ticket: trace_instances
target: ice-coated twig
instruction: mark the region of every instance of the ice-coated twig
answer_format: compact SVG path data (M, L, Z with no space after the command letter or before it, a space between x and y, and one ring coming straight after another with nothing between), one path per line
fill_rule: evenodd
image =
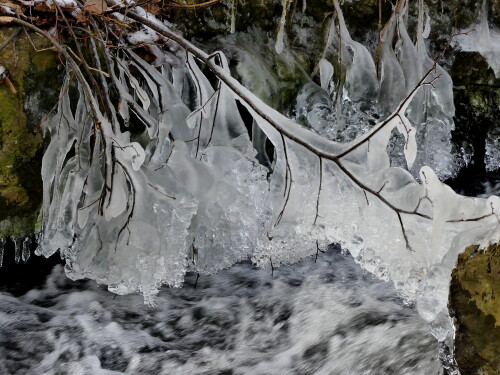
M411 99L422 84L435 68L437 64L437 60L432 67L421 79L417 85L401 103L396 112L378 126L359 141L356 142L345 151L338 154L334 154L326 151L316 145L301 138L297 128L292 128L286 124L277 123L273 118L263 111L251 94L244 87L231 77L222 69L213 62L207 54L167 28L166 26L162 27L144 17L133 12L129 12L128 17L144 24L166 37L174 41L205 64L216 76L230 88L239 99L243 101L263 119L276 129L281 135L302 146L314 154L327 160L333 161L346 176L353 181L355 185L376 197L396 213L399 223L402 223L401 214L415 215L430 220L430 216L425 214L402 209L394 205L385 198L378 192L365 184L346 168L340 159L346 156L366 142L382 129L400 113L404 113ZM404 227L402 225L403 236L408 244L408 238ZM329 142L321 138L318 144L324 144ZM279 220L283 214L283 209L278 216Z
M282 218L290 197L292 182L293 184L292 171L289 163L288 154L286 140L283 134L281 134L282 144L283 144L284 154L286 166L285 181L284 196L284 200L282 208L277 216L274 226L278 225Z
M425 233L437 232L446 222L452 233L457 227L474 227L476 221L490 225L494 214L498 221L497 202L491 202L491 213L478 201L468 202L461 211L442 206L449 194L433 177L420 186L406 171L390 167L385 149L391 130L397 127L405 136L405 150L410 149L410 136L415 133L404 112L420 86L435 86L437 62L398 105L396 111L366 134L349 144L331 142L298 125L265 104L232 77L221 53L206 54L135 4L125 7L113 6L110 13L123 25L130 25L132 19L160 34L164 50L158 62L161 68L149 64L124 45L123 33L117 33L105 18L89 15L90 24L82 29L91 39L91 66L86 70L78 51L59 45L67 54L69 70L78 80L79 99L77 111L67 99L48 126L52 135L51 145L61 151L46 154L49 161L54 154L58 159L55 169L44 172L48 187L44 192L53 219L45 226L57 234L62 222L65 232L53 241L63 243L57 246L89 275L104 275L102 280L116 282L127 291L140 290L150 294L162 284L179 285L186 271L213 272L250 256L262 264L271 263L271 268L298 257L290 245L295 239L304 240L307 255L321 252L317 238L333 241L360 230L361 243L356 236L353 250L370 248L381 238L388 240L390 250L404 251L403 240L408 249L419 251L430 242ZM262 142L256 147L245 116L247 110L256 127L275 145L274 170L267 174L255 157L255 149L266 149ZM119 129L129 121L129 109L134 113L130 123L137 119L145 124L144 135ZM359 220L376 221L378 217L390 227L358 227ZM118 267L133 258L141 262L130 262L127 276L115 273ZM340 34L342 48L352 42L343 30ZM326 206L330 202L338 203L345 212L332 213L336 208ZM401 227L402 236L383 232ZM100 87L96 88L89 83L93 76ZM247 199L253 194L260 197L257 202ZM202 65L212 71L214 77L207 75ZM420 252L415 256L408 253L408 259L421 258ZM433 208L420 204L425 200L430 201ZM241 199L246 205L236 205L234 199ZM239 221L239 211L249 216ZM53 238L47 234L48 250ZM80 113L83 105L89 113ZM117 254L118 245L124 248Z
M321 157L319 157L319 180L317 197L316 204L316 211L314 220L313 225L316 225L317 220L319 216L319 203L321 194L323 178L323 161Z

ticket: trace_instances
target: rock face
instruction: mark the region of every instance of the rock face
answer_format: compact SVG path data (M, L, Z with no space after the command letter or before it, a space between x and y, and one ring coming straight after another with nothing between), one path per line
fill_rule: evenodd
M456 321L457 329L455 341L455 352L456 360L463 375L472 374L500 374L500 244L495 244L481 251L478 246L469 246L459 257L457 266L453 271L450 289L450 298L449 303L450 311Z
M461 185L466 195L474 195L477 185L483 177L487 171L485 160L487 149L486 141L488 136L492 137L500 131L500 124L498 120L500 113L500 78L496 78L492 69L488 65L484 57L475 52L456 52L451 72L455 88L454 93L454 99L456 107L456 114L455 121L456 129L453 135L453 141L465 150L473 151L469 162L461 171L459 177L450 186L455 187ZM500 176L498 168L496 174L491 172L489 178L498 180Z
M11 90L6 83L0 83L0 238L9 236L17 239L33 233L41 200L41 179L40 174L43 139L39 125L43 115L47 113L57 100L60 86L57 79L61 74L56 67L56 55L51 51L36 52L31 43L39 50L48 47L47 43L39 37L32 36L30 41L22 31L7 47L0 52L0 62L10 73L10 80L16 90ZM0 41L4 41L15 32L15 28L3 27L0 30Z

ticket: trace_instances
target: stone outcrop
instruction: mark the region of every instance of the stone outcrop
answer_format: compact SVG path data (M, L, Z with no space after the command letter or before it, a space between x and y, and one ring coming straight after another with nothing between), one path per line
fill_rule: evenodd
M56 66L56 54L51 50L40 51L49 46L45 40L35 36L28 37L26 33L22 32L0 52L0 64L8 70L14 91L4 82L0 84L0 238L8 236L15 238L24 237L34 232L42 195L40 171L43 148L43 136L39 125L42 117L48 113L57 100L60 84L57 78L62 76ZM8 39L17 29L9 27L0 27L0 43Z
M476 374L491 375L500 373L500 243L482 250L477 246L470 246L459 256L457 265L452 274L452 280L450 288L450 295L449 306L456 325L455 354L456 360L463 375Z

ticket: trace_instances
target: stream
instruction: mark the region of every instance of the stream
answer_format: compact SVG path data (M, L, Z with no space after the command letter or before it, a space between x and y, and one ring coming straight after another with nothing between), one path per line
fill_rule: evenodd
M92 281L71 281L65 276L61 265L55 266L43 285L17 297L5 291L0 293L0 374L239 374L429 374L444 374L439 355L438 343L414 307L404 305L390 282L381 281L361 269L348 254L343 254L339 246L330 246L326 253L319 253L316 263L314 255L295 265L279 267L274 270L254 268L250 262L243 262L214 276L200 276L195 289L196 274L189 274L182 289L162 289L156 308L147 308L139 295L115 296Z

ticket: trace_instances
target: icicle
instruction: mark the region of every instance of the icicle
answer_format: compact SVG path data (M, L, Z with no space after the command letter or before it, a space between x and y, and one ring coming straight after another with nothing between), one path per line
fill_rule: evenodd
M380 88L378 100L382 108L388 113L392 112L400 102L406 96L406 89L404 75L402 68L396 57L395 53L392 47L398 14L394 13L389 21L380 34L381 53L380 56Z
M232 0L231 13L230 34L234 34L236 29L235 25L236 13L236 0Z
M376 97L379 87L377 77L375 64L371 55L367 48L361 44L352 40L346 26L342 11L339 5L338 0L334 0L334 5L336 10L339 23L340 35L342 50L340 56L342 63L348 65L345 82L345 89L347 90L348 96L351 100L356 101L363 100L368 101ZM352 53L352 58L349 54L350 50Z
M488 2L484 0L480 12L479 24L473 29L469 28L461 31L467 34L459 35L457 39L462 51L470 51L479 52L486 60L488 64L494 72L496 78L500 78L500 32L494 28L490 28L488 24Z
M22 259L25 264L28 260L31 254L30 248L31 242L32 242L30 237L26 237L28 238L25 238L22 244Z
M334 69L331 63L325 59L321 59L319 63L320 76L321 86L324 90L328 91L328 87L334 73Z
M401 42L398 51L398 58L401 67L404 73L406 88L406 95L413 89L424 73L423 68L419 61L417 48L416 47L411 40L406 28L406 24L404 20L404 15L407 9L406 6L399 16L398 29L399 41Z
M4 248L6 241L6 239L2 238L0 238L0 268L2 267L3 261Z
M425 40L426 39L429 37L431 29L430 22L429 10L427 4L424 4L423 11L424 9L424 11L425 24L422 32L422 36Z
M278 54L281 54L283 50L284 46L284 32L286 21L286 17L288 9L289 4L289 0L282 0L282 14L279 23L277 37L275 45L275 49Z
M479 40L479 53L485 57L489 65L493 70L496 78L500 78L500 33L495 29L490 30L488 23L488 4L486 0L484 0L482 5L480 22L478 30Z
M423 34L424 30L424 0L418 0L418 7L417 28L417 35L416 46L420 56L424 54L426 54L426 50L424 42Z
M21 259L22 253L22 247L21 240L14 240L15 248L15 263L18 264Z

